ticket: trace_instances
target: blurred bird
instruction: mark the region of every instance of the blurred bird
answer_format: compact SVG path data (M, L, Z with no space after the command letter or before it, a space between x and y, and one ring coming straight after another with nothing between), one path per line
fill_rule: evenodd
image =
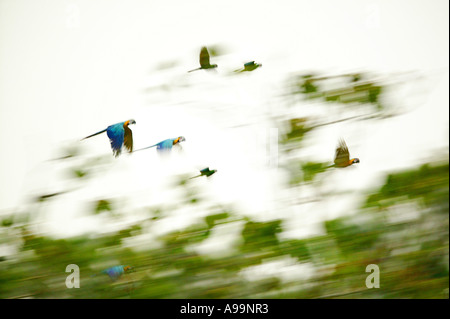
M194 69L187 72L190 72L202 69L213 69L217 67L217 64L210 64L210 56L206 47L202 47L201 50L199 60L200 64L200 68Z
M36 200L36 201L41 202L43 202L49 199L50 198L55 197L59 195L65 194L66 193L70 191L60 191L62 192L51 193L42 195L37 197Z
M359 163L360 162L359 158L354 158L350 159L350 155L346 144L344 140L340 138L339 143L339 144L336 150L334 162L334 164L329 166L330 167L334 167L343 168L351 165L355 163Z
M239 72L252 71L259 67L262 67L262 64L255 63L255 61L251 61L244 64L244 69L239 69L234 72Z
M190 178L191 179L203 176L205 176L209 177L218 171L216 170L210 170L208 166L207 168L205 168L201 170L200 171L201 174Z
M126 274L131 272L135 270L134 269L133 267L128 265L124 266L125 265L117 265L119 266L114 266L101 271L100 274L104 274L108 275L113 282L117 281L123 274ZM97 274L90 276L93 277L97 275Z
M151 146L150 146L136 150L135 152L154 147L156 146L158 152L168 151L172 151L171 150L174 145L179 145L180 142L185 141L185 138L182 136L180 136L176 138L167 139Z
M111 125L105 129L96 133L90 135L82 139L83 140L97 135L102 133L106 131L107 135L110 140L112 150L115 157L119 156L121 154L122 148L124 145L129 152L133 152L133 144L132 131L128 126L131 124L136 124L136 120L131 119L130 120Z

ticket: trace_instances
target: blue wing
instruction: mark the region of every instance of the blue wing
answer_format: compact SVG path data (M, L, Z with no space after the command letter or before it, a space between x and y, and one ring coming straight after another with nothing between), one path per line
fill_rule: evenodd
M157 150L161 152L162 151L170 151L172 148L174 139L167 139L157 144Z
M118 279L124 272L123 267L122 265L118 266L114 266L109 268L102 271L102 273L106 274L114 281Z
M108 126L107 131L107 136L109 137L114 156L116 156L120 155L121 151L124 141L124 137L125 131L123 127L124 122L123 122Z

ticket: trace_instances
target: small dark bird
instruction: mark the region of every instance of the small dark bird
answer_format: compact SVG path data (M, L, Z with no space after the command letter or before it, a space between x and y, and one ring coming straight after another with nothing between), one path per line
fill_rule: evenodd
M251 61L244 64L244 69L240 69L235 71L235 72L239 72L252 71L259 67L262 67L262 64L255 63L255 61Z
M128 126L131 124L136 124L136 120L130 119L130 120L111 125L105 129L96 133L90 135L82 139L83 140L97 135L102 133L106 131L107 135L110 140L111 147L114 155L116 157L120 155L124 145L128 151L131 152L133 151L133 142L132 131Z
M208 166L207 168L205 168L201 170L200 171L201 174L190 178L191 179L203 176L209 177L218 171L216 170L210 170Z
M194 69L187 72L190 72L202 69L213 69L217 67L217 64L210 64L210 56L206 47L202 47L201 50L199 59L200 67L201 68Z
M49 199L50 198L67 193L67 191L63 191L61 192L46 194L42 195L36 198L36 201L43 202Z
M353 164L358 163L360 162L359 158L354 158L350 159L350 156L349 151L345 142L343 139L340 139L339 142L335 155L334 164L328 167L333 167L342 168L347 167Z

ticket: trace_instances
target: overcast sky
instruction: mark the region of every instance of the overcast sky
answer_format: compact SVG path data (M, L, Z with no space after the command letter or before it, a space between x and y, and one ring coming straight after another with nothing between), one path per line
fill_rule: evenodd
M168 180L175 174L197 174L197 170L207 166L220 170L212 179L194 181L217 201L238 203L246 213L273 218L279 213L275 206L268 210L274 199L285 196L278 192L286 177L281 171L265 167L260 155L270 127L266 125L266 115L276 104L285 80L291 73L315 71L324 74L369 70L380 75L408 71L424 76L422 80L404 91L391 93L393 102L401 106L416 105L413 112L377 124L359 123L334 125L314 133L308 153L312 160L332 160L337 137L344 136L352 154L362 159L359 167L332 175L332 184L343 180L342 188L366 189L380 180L381 173L431 160L433 151L448 148L448 1L262 1L132 1L50 0L46 1L0 0L0 145L2 152L0 159L0 212L6 212L25 203L30 193L47 190L59 191L58 167L47 160L56 157L60 148L115 123L134 118L138 124L132 126L135 148L151 145L165 139L182 135L186 137L182 152L165 162L150 150L109 160L107 172L83 190L62 198L51 210L60 212L51 229L67 234L73 229L88 230L85 218L74 218L83 209L83 200L112 196L138 194L130 205L146 205L170 199ZM204 45L221 47L224 54L210 59L219 65L217 72L185 72L198 66L199 48ZM82 142L84 151L96 155L112 154L105 134ZM262 68L240 77L229 77L229 73L251 60L263 63ZM319 218L332 218L341 205L336 205ZM150 91L145 89L170 84L172 91ZM165 69L158 68L163 64L172 66Z

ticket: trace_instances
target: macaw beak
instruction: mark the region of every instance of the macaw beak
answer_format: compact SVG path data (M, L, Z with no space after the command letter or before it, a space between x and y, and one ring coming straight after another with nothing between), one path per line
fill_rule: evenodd
M132 120L129 121L129 124L136 124L136 121L132 119Z

